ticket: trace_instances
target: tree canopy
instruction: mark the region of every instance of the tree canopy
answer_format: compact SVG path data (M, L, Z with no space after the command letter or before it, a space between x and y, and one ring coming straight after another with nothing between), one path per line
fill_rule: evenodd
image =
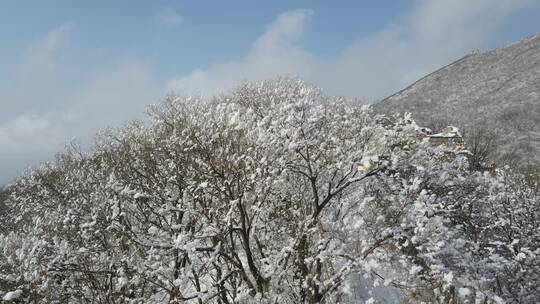
M100 132L92 151L84 152L74 146L59 154L57 159L19 177L6 191L4 219L0 224L0 295L7 301L101 303L340 303L415 302L462 303L532 303L540 299L540 221L539 186L531 180L503 169L483 173L470 167L466 152L450 146L431 146L411 117L375 115L368 106L352 105L342 98L326 96L321 90L296 79L279 79L257 83L245 83L229 94L209 100L186 96L171 96L148 109L148 120Z

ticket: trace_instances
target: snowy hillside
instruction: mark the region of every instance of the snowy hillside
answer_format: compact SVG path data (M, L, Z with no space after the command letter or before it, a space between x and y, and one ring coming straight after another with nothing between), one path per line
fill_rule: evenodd
M411 112L418 122L425 125L442 124L453 124L469 130L480 127L496 131L498 146L496 159L523 165L531 164L536 165L540 164L540 34L492 51L472 53L422 78L408 87L376 104L375 108L382 112Z

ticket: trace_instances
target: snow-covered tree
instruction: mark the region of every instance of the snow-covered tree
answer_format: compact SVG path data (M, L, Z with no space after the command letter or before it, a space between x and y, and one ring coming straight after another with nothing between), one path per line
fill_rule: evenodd
M90 153L71 146L54 161L24 175L8 187L7 209L12 217L0 236L0 296L40 302L161 303L340 303L368 301L481 302L513 301L527 303L540 298L534 287L540 280L538 276L538 187L502 169L494 174L470 172L465 151L445 146L433 147L408 116L385 117L373 114L369 107L348 104L343 99L324 95L322 91L295 79L280 79L243 85L231 93L209 101L194 97L168 96L162 103L149 107L149 119L101 132Z

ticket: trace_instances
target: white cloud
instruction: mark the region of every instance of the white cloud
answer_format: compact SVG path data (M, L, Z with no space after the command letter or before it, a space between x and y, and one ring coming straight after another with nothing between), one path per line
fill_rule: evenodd
M143 113L146 106L160 98L162 92L148 68L141 61L134 59L128 59L111 66L97 70L86 77L86 81L72 91L70 95L65 97L69 114L80 126L91 130L89 136L97 128L101 128L113 124L119 124L123 121L140 117Z
M55 62L59 50L66 42L69 36L70 30L69 26L65 25L52 30L43 38L36 41L29 46L23 54L16 71L19 78L31 78L38 73L41 76L50 76L54 75L56 68Z
M57 117L52 113L46 113L42 114L23 114L10 121L8 121L0 125L0 166L2 169L0 172L0 184L15 176L27 167L52 158L55 152L60 150L66 140L65 124L59 123L61 117Z
M307 20L312 14L311 10L300 9L280 14L274 22L267 27L265 33L254 42L250 51L241 61L234 61L214 65L206 70L197 69L188 75L178 77L171 80L166 87L170 90L181 92L194 92L206 94L214 94L233 87L243 80L260 80L285 74L298 75L312 74L311 69L318 64L312 56L297 45L298 41L302 38Z
M125 59L115 64L85 72L81 80L75 85L58 68L57 58L68 41L66 27L51 30L44 38L36 41L26 50L12 73L14 76L8 90L0 90L0 99L8 102L1 113L0 132L0 184L18 173L26 166L51 158L56 151L60 151L70 138L76 137L85 144L89 143L97 130L112 125L118 125L127 120L141 117L147 104L157 101L162 95L161 86L154 81L154 76L146 66L137 59ZM44 91L55 91L57 94L45 94Z
M140 61L135 58L121 60L115 64L82 72L81 80L73 81L65 72L66 67L59 62L64 48L69 47L70 30L68 26L58 27L30 45L12 71L9 82L0 85L0 99L7 102L0 114L0 183L17 174L23 167L49 158L71 137L75 136L88 143L95 131L107 125L117 125L142 113L146 104L157 101L165 91L173 90L184 93L197 92L208 95L232 88L244 80L260 80L285 74L299 76L326 89L331 94L377 98L393 92L433 69L484 45L512 13L539 3L532 0L452 0L418 0L410 13L381 31L353 42L335 58L322 60L303 48L301 43L314 12L304 9L288 11L279 15L252 44L250 49L242 59L213 65L206 69L197 69L186 75L181 75L163 83L158 82L151 71ZM183 21L174 10L164 10L157 20L166 25L175 25Z
M160 23L167 26L173 26L181 24L183 22L183 18L173 9L169 8L161 11L160 11L156 17L156 20Z
M265 33L255 41L252 52L264 54L270 54L284 50L282 49L294 48L294 44L303 36L306 25L306 20L314 13L310 10L304 9L297 9L299 10L287 11L279 15L275 21L267 27Z
M0 140L2 153L20 153L29 150L40 150L45 147L38 141L46 139L35 135L52 126L48 115L38 115L24 114L0 126ZM48 136L47 140L51 138Z
M243 79L257 80L283 74L299 76L322 87L332 94L362 97L371 100L383 97L399 89L425 74L484 45L503 24L508 16L519 10L539 3L532 0L418 0L410 13L394 24L368 37L355 41L338 56L328 60L320 59L302 48L300 42L303 36L307 21L312 14L310 10L296 10L283 13L266 29L265 33L254 42L248 54L241 60L216 64L207 69L198 69L189 74L177 77L168 84L169 89L180 92L191 92L214 93L231 88Z
M70 138L75 137L87 142L92 138L96 131L107 126L118 125L128 120L139 118L143 115L146 106L150 103L157 101L162 95L162 91L149 70L139 61L131 59L96 71L87 75L81 84L69 90L65 89L66 93L57 107L50 109L46 114L32 114L24 113L13 120L8 122L4 125L0 125L0 135L5 126L10 134L24 146L35 145L35 149L53 150ZM4 145L7 141L0 140L0 149L8 150ZM24 136L20 136L19 132L10 132L16 129L20 129ZM18 128L26 124L29 126L23 128Z
M412 29L419 41L442 42L446 40L451 40L460 44L471 43L470 39L485 39L499 26L501 26L501 21L510 14L529 5L533 5L535 1L529 0L456 0L452 1L430 0L422 0L418 2L417 8L413 13L410 20Z

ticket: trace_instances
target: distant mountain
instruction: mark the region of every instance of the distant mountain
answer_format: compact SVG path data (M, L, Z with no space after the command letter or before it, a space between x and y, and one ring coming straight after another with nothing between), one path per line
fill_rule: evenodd
M492 134L496 141L496 150L491 160L492 162L537 167L540 163L540 33L528 38L492 51L472 53L420 79L411 85L373 105L377 111L387 113L410 112L419 124L439 127L447 124L456 125L470 135L479 129Z

